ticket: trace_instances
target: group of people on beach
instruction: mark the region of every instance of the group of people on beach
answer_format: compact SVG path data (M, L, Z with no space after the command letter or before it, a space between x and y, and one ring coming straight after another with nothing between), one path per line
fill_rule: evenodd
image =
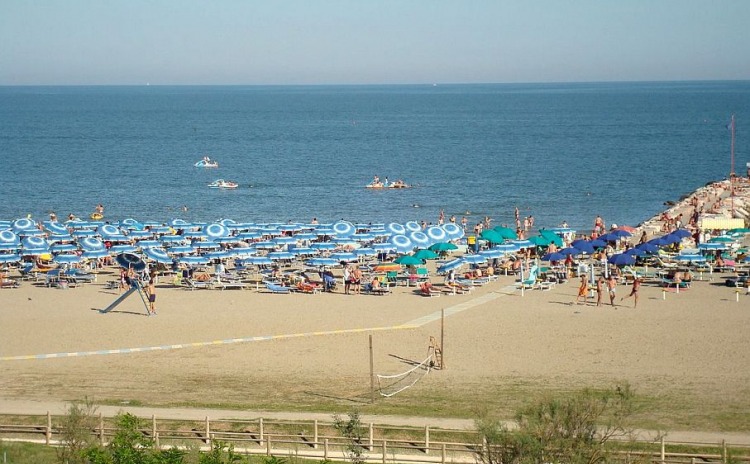
M597 279L595 288L596 296L596 307L602 306L602 301L605 289L609 297L610 304L614 308L617 288L617 275L613 272L608 275L606 279L603 275ZM580 283L576 300L576 304L587 304L590 297L589 276L583 274L580 279ZM621 298L622 301L627 298L634 297L634 308L636 308L638 303L640 286L642 282L640 278L634 277L630 294Z

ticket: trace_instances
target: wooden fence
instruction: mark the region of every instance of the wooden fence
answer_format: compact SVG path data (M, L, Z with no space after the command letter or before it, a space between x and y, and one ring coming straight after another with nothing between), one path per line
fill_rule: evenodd
M248 420L188 420L158 419L153 416L149 419L141 419L143 435L153 439L155 446L161 448L176 447L180 448L197 447L207 450L215 440L235 445L235 452L252 455L305 458L319 460L346 460L348 441L337 433L332 423L316 421ZM453 430L430 427L400 427L369 424L365 426L366 434L359 443L365 450L365 461L375 463L393 463L444 464L448 463L471 464L478 462L478 451L482 447L480 435L470 430ZM750 447L734 446L727 443L670 443L663 440L657 442L637 441L639 451L622 452L618 455L624 463L645 458L652 463L666 464L727 463L750 463ZM0 440L42 443L51 446L59 446L62 429L62 418L48 415L0 416ZM116 431L113 419L99 415L97 425L90 430L101 444L107 444Z

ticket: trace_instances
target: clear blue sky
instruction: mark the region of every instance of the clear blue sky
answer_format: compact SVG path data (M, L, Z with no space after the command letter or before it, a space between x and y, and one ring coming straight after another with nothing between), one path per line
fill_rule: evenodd
M547 82L750 79L750 0L287 0L0 0L0 85L71 84L325 84Z

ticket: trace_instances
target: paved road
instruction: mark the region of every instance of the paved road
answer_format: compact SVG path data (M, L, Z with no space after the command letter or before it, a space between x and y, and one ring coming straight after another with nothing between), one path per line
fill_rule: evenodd
M98 410L105 416L113 416L120 412L128 412L139 417L147 418L154 415L158 418L185 420L202 420L208 417L213 420L224 419L234 419L251 420L261 418L279 420L318 420L322 422L332 422L332 415L324 413L232 410L193 408L163 408L123 406L98 406ZM429 427L457 430L471 430L474 426L474 421L467 419L381 415L361 415L361 422L381 425ZM687 431L669 431L666 437L667 442L692 443L719 443L723 440L732 445L750 446L750 433L709 432ZM67 406L65 402L21 400L0 398L0 414L23 414L43 415L49 412L56 416L64 414ZM657 432L639 431L640 437L655 437Z

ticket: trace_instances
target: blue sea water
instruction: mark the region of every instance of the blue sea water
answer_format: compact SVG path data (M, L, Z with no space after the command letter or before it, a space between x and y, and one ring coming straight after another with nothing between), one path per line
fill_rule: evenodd
M512 222L514 206L543 226L554 226L564 221L579 229L588 229L598 213L609 223L636 225L662 210L664 201L675 200L710 181L725 178L730 170L730 136L727 127L732 112L737 116L736 168L741 173L746 172L750 110L750 82L685 82L677 83L626 83L402 86L0 87L1 220L31 215L42 220L53 210L62 218L72 212L85 218L98 202L106 205L106 219L169 220L176 217L203 222L228 217L242 222L333 221L377 222L423 220L435 223L440 209L459 218L468 211L471 224L488 215L498 224ZM374 191L363 188L376 175L405 181L415 187L407 190ZM210 190L206 184L218 178L236 181L242 187L233 191ZM221 162L218 169L198 169L192 165L206 154Z

